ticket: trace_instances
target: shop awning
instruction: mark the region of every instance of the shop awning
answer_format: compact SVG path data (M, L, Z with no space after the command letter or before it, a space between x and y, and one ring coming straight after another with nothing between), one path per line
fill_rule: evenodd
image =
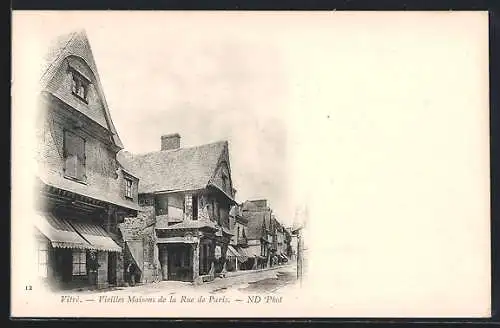
M157 243L181 243L194 244L198 242L198 238L196 237L179 236L177 237L171 237L161 238L157 238Z
M121 247L116 244L103 228L95 224L77 222L52 215L48 213L38 213L35 219L35 227L51 241L52 248L70 248L98 250L113 252L121 252Z
M281 255L284 259L288 260L288 257L283 253L281 253Z
M50 240L52 247L57 248L91 249L92 245L87 241L81 237L78 233L68 221L64 219L56 217L50 214L44 213L39 213L35 215L34 225L37 229Z
M264 257L260 255L260 249L254 247L251 247L247 248L237 248L241 255L242 254L250 258L251 257L260 258L264 258Z
M130 258L134 261L136 266L142 271L143 271L144 262L143 255L143 245L142 240L129 240L131 241L126 241L126 247L125 247L128 252L127 252L130 256Z
M71 222L71 224L82 236L85 239L92 245L92 249L96 250L112 252L120 252L122 251L121 247L116 244L113 240L106 232L103 228L95 224L84 222Z
M237 258L239 262L244 262L248 260L248 257L245 255L239 253L233 246L229 245L227 251L227 257L230 258Z

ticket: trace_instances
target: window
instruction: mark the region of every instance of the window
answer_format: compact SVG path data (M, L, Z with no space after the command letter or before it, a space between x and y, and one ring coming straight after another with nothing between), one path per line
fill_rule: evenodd
M133 181L131 179L125 178L125 196L128 198L132 199L133 197L132 193L132 189Z
M64 133L64 155L65 163L64 172L65 176L82 181L86 180L85 169L85 162L86 158L85 153L85 140L81 137L69 131L65 130Z
M192 202L193 218L191 219L196 220L198 219L198 197L197 195L193 195L192 198Z
M217 206L217 222L221 227L222 225L221 214L221 210L220 206Z
M156 197L155 202L156 215L167 215L168 213L168 197L162 197L158 196L160 197Z
M211 202L211 208L212 220L216 221L215 220L215 202L213 199Z
M237 239L239 239L240 233L240 227L237 227Z
M74 69L70 67L70 71L72 75L72 83L71 88L72 94L78 98L86 103L88 103L88 93L90 81L89 81L81 74Z
M87 275L86 268L86 251L82 250L74 250L73 253L73 267L72 274L75 276Z
M38 241L38 275L41 277L46 278L48 275L48 251L49 253L48 245L46 242L42 241Z

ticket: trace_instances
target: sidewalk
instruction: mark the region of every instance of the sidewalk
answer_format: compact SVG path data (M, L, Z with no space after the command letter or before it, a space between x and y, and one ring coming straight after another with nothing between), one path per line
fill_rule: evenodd
M277 271L293 271L297 268L292 263L282 265L278 265L273 267L255 270L244 270L232 272L228 272L224 278L217 277L212 281L203 283L199 285L195 285L191 282L171 281L164 281L148 283L141 283L134 286L122 287L114 287L106 289L94 290L83 290L78 292L78 294L97 294L126 295L132 293L137 293L145 295L151 294L162 293L175 294L181 292L191 292L200 291L211 292L224 290L228 289L243 288L247 287L251 284L257 283L262 280L264 284L269 281L275 281L277 276ZM71 292L67 290L64 294ZM296 277L295 272L292 277Z
M226 275L225 278L235 277L241 275L254 273L263 272L271 270L273 270L281 268L286 268L290 266L290 263L286 263L288 264L277 265L275 266L262 269L250 270L242 270L227 272L224 274ZM223 279L225 279L224 278L220 278Z

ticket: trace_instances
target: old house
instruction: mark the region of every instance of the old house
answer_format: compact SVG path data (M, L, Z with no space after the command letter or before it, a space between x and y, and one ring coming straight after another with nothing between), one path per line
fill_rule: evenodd
M143 240L130 245L134 253L143 254L139 264L143 269L143 281L151 280L156 273L159 279L190 281L200 282L213 279L217 274L225 270L226 255L231 237L229 218L230 207L235 204L231 175L228 142L224 141L186 148L180 148L180 135L172 134L161 136L161 150L144 154L132 154L120 151L120 159L128 169L139 177L139 204L141 209L137 218L131 219L121 226L124 231L134 226L139 231L137 240Z
M246 250L248 246L247 234L248 226L248 220L243 217L241 205L234 205L230 211L230 227L233 235L230 241L230 244L228 248L227 259L227 271L234 271L250 269L248 266L248 258Z
M80 31L61 37L49 51L40 84L36 133L38 144L36 155L38 169L36 194L37 198L36 216L34 221L37 246L36 257L40 278L57 288L75 288L79 287L102 288L123 283L124 265L123 240L117 225L127 216L137 216L137 177L123 169L115 156L123 147L112 121L89 42L85 33Z
M275 218L274 219L274 237L276 241L276 245L275 258L277 262L277 264L282 264L288 261L287 251L288 249L286 231L282 224Z
M272 211L267 205L267 200L254 200L250 201L247 201L242 204L242 216L248 221L247 242L248 246L245 253L249 258L249 264L253 270L270 266L271 256L272 258L273 240L272 217Z

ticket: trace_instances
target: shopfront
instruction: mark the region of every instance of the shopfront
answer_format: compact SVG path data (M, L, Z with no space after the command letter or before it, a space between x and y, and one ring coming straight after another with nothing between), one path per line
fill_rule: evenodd
M89 288L104 288L117 283L117 255L122 251L120 246L110 237L102 227L96 224L85 222L76 218L66 218L58 217L51 213L36 213L35 232L37 248L38 275L53 288L58 289Z

